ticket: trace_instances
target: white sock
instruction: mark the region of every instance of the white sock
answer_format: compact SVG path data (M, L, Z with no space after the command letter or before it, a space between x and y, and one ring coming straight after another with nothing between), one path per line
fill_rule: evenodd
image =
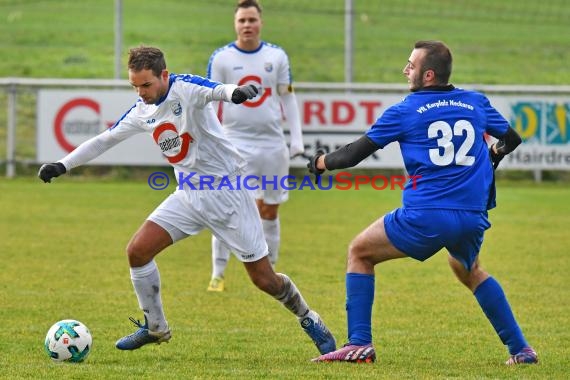
M306 302L300 292L296 286L288 276L282 273L277 273L277 276L281 277L284 282L284 286L282 292L278 295L273 298L277 299L280 302L289 310L296 315L299 320L306 316L310 311L308 306Z
M149 331L164 331L168 329L168 325L164 315L163 307L161 299L160 276L156 262L153 260L146 265L139 267L130 267L131 280L140 306L147 318Z
M263 230L268 247L269 251L269 260L274 267L278 259L279 254L280 238L280 222L278 217L273 220L262 219Z
M230 256L230 250L227 246L212 235L212 278L216 277L220 278L224 277L225 270L228 264Z

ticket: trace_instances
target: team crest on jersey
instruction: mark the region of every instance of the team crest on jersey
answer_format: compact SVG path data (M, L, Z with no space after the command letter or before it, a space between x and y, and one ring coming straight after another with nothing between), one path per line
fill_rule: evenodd
M175 116L180 116L182 112L182 108L180 102L176 101L177 102L172 102L170 105L170 107Z
M273 66L271 62L267 62L264 64L264 68L266 72L272 72L273 70Z

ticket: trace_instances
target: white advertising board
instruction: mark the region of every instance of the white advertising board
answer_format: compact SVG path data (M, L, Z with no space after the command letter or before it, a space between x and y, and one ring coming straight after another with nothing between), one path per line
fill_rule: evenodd
M42 90L38 92L37 158L38 162L53 162L65 156L83 142L112 126L133 106L137 98L135 91L121 90L91 90L87 91L65 90ZM162 165L166 164L161 152L150 135L140 134L120 143L89 163L94 164L151 165Z

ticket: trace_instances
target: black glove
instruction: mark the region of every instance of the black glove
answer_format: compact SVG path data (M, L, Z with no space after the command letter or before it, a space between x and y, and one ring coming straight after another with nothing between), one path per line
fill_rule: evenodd
M493 149L493 145L492 144L489 148L489 153L491 160L493 164L493 169L496 170L500 162L505 156L505 154L501 151L504 150L505 143L500 141L495 144L496 146L497 153L495 153Z
M252 84L240 86L233 91L231 101L236 104L240 104L246 101L246 100L254 98L258 94L258 90L256 86Z
M318 149L316 153L310 158L308 164L307 162L307 167L309 171L309 172L315 175L315 183L318 184L318 180L320 175L326 170L322 169L318 169L316 165L317 163L318 158L325 154L324 150L320 149Z
M50 183L52 178L58 177L62 174L66 173L66 169L64 165L59 162L54 163L45 164L41 166L38 173L38 177L46 183Z

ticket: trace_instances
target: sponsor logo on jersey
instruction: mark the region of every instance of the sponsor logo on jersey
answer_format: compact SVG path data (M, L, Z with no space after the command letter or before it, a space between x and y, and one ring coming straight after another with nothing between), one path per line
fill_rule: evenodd
M181 144L180 137L176 130L168 129L164 129L157 135L157 139L156 141L161 150L166 156L171 157L176 155L180 152Z
M159 143L160 149L161 147L162 152L167 152L171 150L172 149L179 148L181 144L179 136L176 136L171 138L167 138Z
M265 101L268 97L272 95L272 91L271 87L262 87L262 78L258 76L254 75L249 75L242 78L238 81L237 85L240 86L248 84L258 85L257 88L261 90L258 97L256 101L250 100L245 101L242 105L246 107L250 107L253 108L261 106Z
M169 122L165 122L158 126L153 132L153 137L163 154L171 164L179 162L185 158L188 152L190 144L194 140L187 131L179 135L175 125Z

